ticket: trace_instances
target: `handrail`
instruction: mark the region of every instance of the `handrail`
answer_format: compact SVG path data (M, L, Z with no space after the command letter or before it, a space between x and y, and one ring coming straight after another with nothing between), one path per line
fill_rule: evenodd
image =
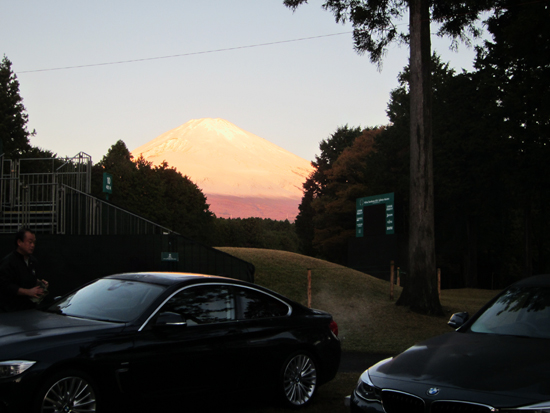
M11 232L23 224L42 231L61 234L132 234L165 233L180 235L174 231L116 205L91 195L91 157L83 151L71 158L27 158L12 160L0 155L0 233ZM31 166L26 162L35 162L39 167ZM21 163L24 163L26 173L21 171ZM3 171L6 166L10 167L11 172Z
M163 231L171 234L180 235L180 234L168 228L158 224L141 216L131 212L125 209L111 203L105 201L99 198L76 189L62 183L60 188L75 192L84 197L121 212L131 217L139 220L147 224L149 224Z

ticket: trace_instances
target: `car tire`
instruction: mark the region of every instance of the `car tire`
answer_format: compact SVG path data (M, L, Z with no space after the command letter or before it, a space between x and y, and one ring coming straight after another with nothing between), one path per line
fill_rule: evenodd
M63 370L49 377L43 384L38 392L36 397L33 411L37 413L56 412L61 412L88 413L97 412L98 401L98 388L92 378L87 374L81 371L75 370Z
M282 401L285 406L293 408L299 408L308 405L311 401L317 389L318 376L316 363L314 359L308 352L303 351L299 351L289 356L283 364L280 375L280 389Z

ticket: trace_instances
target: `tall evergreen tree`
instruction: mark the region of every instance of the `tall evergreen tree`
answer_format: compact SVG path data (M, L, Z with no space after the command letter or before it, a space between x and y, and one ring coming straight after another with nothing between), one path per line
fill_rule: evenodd
M367 176L369 170L365 161L374 150L373 146L375 138L383 129L368 129L355 138L350 146L344 149L326 172L327 184L322 194L313 201L312 206L315 212L313 221L314 233L313 244L322 257L342 264L347 264L347 249L348 239L355 237L356 199L366 196L374 195L368 185L369 180Z
M407 41L410 46L410 65L411 69L410 94L410 192L409 209L410 213L409 226L409 275L403 291L397 303L423 313L438 314L442 313L437 290L433 196L433 151L431 121L432 114L430 65L431 53L431 39L430 28L431 20L440 23L439 35L449 35L454 39L465 39L468 32L476 36L480 33L475 24L480 13L490 8L494 2L490 0L437 1L433 0L396 0L380 1L358 0L325 0L323 7L333 13L337 22L350 21L354 28L355 49L360 53L368 53L373 62L380 63L389 44L395 41ZM408 12L409 18L409 32L400 32L398 23ZM308 0L283 0L286 6L294 9Z
M547 189L550 184L550 171L548 165L550 154L550 43L550 7L547 2L526 2L518 0L502 0L502 9L488 20L488 30L493 36L493 41L487 41L484 48L479 50L476 66L479 80L484 86L484 94L493 97L486 107L492 117L497 118L500 126L498 131L502 141L512 146L515 156L509 167L514 172L509 179L514 185L514 192L509 201L516 204L521 213L521 219L516 219L518 233L523 233L523 276L547 270L550 247L548 239L550 216L550 195Z
M210 210L203 193L188 177L184 176L166 163L156 166L141 157L135 161L123 141L119 140L110 149L100 162L93 167L93 191L95 196L101 196L101 189L102 176L105 171L113 175L113 192L110 197L110 201L119 206L181 234L197 241L210 244L213 240L214 224L214 216Z
M28 118L19 89L19 83L11 68L12 63L5 55L0 64L0 154L4 153L9 158L19 158L32 149L28 138L35 133L30 133L27 129Z
M313 246L314 230L314 211L311 205L315 198L323 194L327 185L327 178L326 173L344 150L353 144L354 140L361 134L361 127L351 128L347 125L338 128L329 138L323 140L320 144L320 154L316 155L316 159L313 163L314 170L303 185L304 191L304 195L299 206L299 213L296 219L296 231L300 240L301 250L305 254L314 256L316 252Z
M136 169L132 156L125 143L120 140L111 146L109 150L99 163L95 164L93 168L93 184L92 188L96 196L101 196L102 181L104 172L111 173L113 180L113 192L110 196L110 201L124 208L128 208L132 203L131 199L132 195L131 189L132 181L132 176Z

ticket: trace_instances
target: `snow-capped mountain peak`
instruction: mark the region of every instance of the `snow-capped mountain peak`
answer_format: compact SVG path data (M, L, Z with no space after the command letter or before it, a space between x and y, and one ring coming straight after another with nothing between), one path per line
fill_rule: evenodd
M294 219L302 196L302 185L313 169L311 163L272 143L240 128L225 119L204 118L190 121L165 133L132 151L132 155L137 158L141 155L156 166L164 161L195 182L207 197L211 210L219 216L243 217L243 205L234 204L246 199L265 200L265 208L270 209L268 203L280 205L274 209L281 210L281 201L294 206L278 213L277 217L265 215L258 206L244 215L278 219ZM216 204L215 199L232 199L232 210L228 210L227 205L221 209Z

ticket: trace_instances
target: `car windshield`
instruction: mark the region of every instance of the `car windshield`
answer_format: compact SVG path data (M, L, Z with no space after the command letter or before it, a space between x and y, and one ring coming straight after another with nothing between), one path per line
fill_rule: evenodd
M536 338L550 338L550 287L530 287L516 287L510 288L507 292L502 295L471 325L470 330L474 332L531 337Z
M97 320L117 322L129 322L135 319L164 291L165 287L159 285L134 281L113 279L100 279L68 295L45 310L64 315Z

